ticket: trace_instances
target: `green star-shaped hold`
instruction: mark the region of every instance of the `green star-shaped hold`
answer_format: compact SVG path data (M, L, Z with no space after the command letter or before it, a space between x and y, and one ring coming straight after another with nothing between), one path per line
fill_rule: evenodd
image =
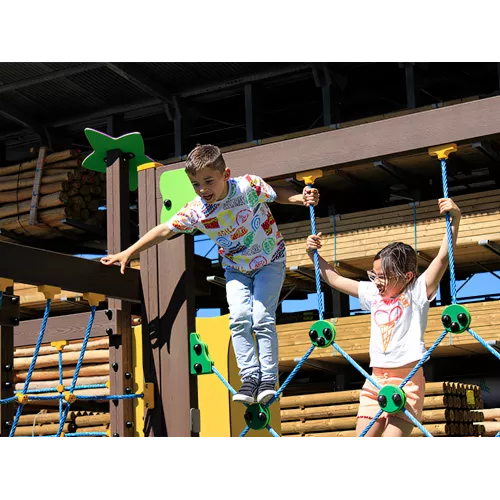
M115 138L96 130L90 128L86 128L85 133L88 140L94 151L84 159L82 166L90 170L106 173L107 164L106 161L108 151L118 149L127 155L133 155L128 159L129 169L129 187L132 192L138 188L138 177L137 168L143 164L153 162L153 160L145 155L145 150L143 138L139 132L134 132Z

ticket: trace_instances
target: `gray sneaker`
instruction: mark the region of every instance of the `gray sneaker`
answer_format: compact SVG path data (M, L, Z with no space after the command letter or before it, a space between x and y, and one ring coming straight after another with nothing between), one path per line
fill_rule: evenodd
M240 402L244 404L250 405L255 403L255 398L259 385L257 380L251 378L242 381L242 384L237 394L233 395L232 400L236 402Z
M269 380L267 381L265 380L260 382L258 390L257 403L261 404L265 404L269 402L275 395L277 393L276 388L276 382Z

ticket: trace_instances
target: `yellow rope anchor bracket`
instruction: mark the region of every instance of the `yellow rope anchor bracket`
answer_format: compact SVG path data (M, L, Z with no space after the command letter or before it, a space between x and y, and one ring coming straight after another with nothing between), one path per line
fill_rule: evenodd
M43 294L46 300L50 299L54 299L55 295L60 294L61 292L61 288L47 285L39 285L38 287L38 291Z
M84 300L88 302L90 306L98 306L100 302L106 301L105 300L105 296L101 294L93 293L89 292L85 292L83 295Z
M295 177L298 181L302 181L307 185L313 185L316 179L320 178L324 175L323 174L322 170L318 169L314 169L316 170L304 171L306 172L297 173Z
M154 384L152 383L145 383L144 388L144 400L145 408L150 409L154 409Z
M12 287L14 283L13 280L4 278L0 278L0 292L5 292L7 288Z
M66 345L68 345L68 341L63 340L61 341L57 341L51 342L51 346L57 349L57 351L61 352Z
M457 145L454 143L447 144L428 148L428 154L431 156L436 156L440 160L444 159L447 160L449 155L457 151Z

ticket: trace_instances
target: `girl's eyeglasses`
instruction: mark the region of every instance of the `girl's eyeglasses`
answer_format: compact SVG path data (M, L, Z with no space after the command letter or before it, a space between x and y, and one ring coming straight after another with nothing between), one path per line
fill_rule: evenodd
M376 274L372 271L367 271L367 273L369 280L373 282L377 280L377 279L381 281L386 281L388 278L384 275L378 275Z

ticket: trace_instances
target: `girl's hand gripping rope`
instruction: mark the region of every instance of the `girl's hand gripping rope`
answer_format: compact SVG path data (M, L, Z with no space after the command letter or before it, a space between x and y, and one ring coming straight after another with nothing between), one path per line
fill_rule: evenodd
M450 216L452 217L456 217L461 215L461 213L460 209L451 198L442 198L438 200L438 202L440 213L443 214L449 212Z
M320 232L316 235L309 235L306 241L306 250L307 254L311 255L315 252L313 251L321 249L322 245L321 236L322 236L322 232Z
M306 186L303 190L303 203L306 207L311 205L315 206L318 204L319 200L319 193L317 189Z

